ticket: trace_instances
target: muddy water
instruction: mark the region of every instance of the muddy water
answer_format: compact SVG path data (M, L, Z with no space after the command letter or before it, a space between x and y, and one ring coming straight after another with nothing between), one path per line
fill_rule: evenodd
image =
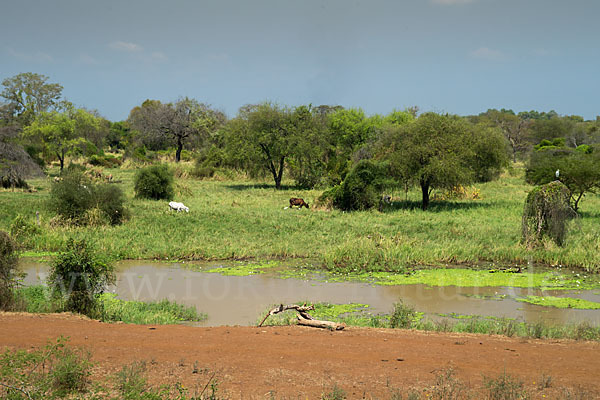
M518 302L513 298L531 295L549 295L575 297L600 302L600 290L575 292L544 291L533 289L486 287L431 287L420 285L379 286L357 282L329 283L321 280L281 279L274 274L267 273L248 276L224 276L219 274L195 271L176 263L163 263L148 261L125 261L117 264L117 285L111 289L119 298L127 300L156 301L166 298L188 305L196 306L199 311L208 313L209 319L197 325L209 326L230 325L253 325L267 309L275 304L302 301L340 303L357 303L368 304L370 312L374 314L390 312L395 302L402 301L431 316L453 313L515 318L529 322L541 321L560 323L587 321L595 325L600 325L600 310L579 310L544 307ZM21 266L26 273L25 284L40 284L46 279L48 269L46 265L24 261ZM195 264L195 268L210 269L220 264Z

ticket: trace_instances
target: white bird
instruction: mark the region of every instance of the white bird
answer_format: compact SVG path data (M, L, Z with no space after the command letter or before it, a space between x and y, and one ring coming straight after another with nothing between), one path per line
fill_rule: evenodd
M556 178L559 178L559 170L557 169L555 173Z

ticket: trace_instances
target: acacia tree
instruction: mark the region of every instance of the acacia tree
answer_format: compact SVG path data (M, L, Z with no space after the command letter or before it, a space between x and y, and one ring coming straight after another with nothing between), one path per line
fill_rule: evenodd
M503 110L489 109L486 113L480 114L480 116L486 118L492 126L500 128L508 142L512 151L512 156L513 162L516 162L517 154L523 152L529 148L531 144L529 142L529 129L532 125L532 121L528 119L523 119L516 115L510 110L501 109Z
M225 121L224 113L212 109L207 105L186 97L174 103L168 103L164 104L157 100L146 100L141 107L136 107L131 111L128 121L132 128L156 143L173 143L176 148L176 162L180 161L183 148L185 144L193 141L202 142Z
M23 135L26 137L39 140L41 142L45 152L53 154L59 159L61 173L64 168L66 156L77 146L88 142L84 137L85 133L94 130L100 129L101 121L99 118L82 109L77 109L73 107L69 107L65 112L51 111L53 112L44 112L37 116L33 122L23 130Z
M231 121L225 132L226 147L230 157L240 161L240 166L247 170L252 169L252 164L256 163L272 174L276 188L280 189L287 157L292 154L294 134L299 132L293 126L291 118L292 112L287 108L268 102L254 105L247 105L239 109L238 116Z
M422 195L422 209L426 211L429 206L431 193L434 189L445 188L449 189L460 184L467 184L475 180L477 175L477 170L481 163L477 163L478 150L489 141L488 147L497 147L497 140L489 140L494 131L482 131L475 126L457 116L432 113L425 113L413 122L388 129L383 133L379 144L380 156L389 161L392 174L397 177L420 187ZM486 168L494 167L499 169L502 156L492 157L486 165ZM501 145L500 152L504 150Z
M7 114L14 118L23 126L30 124L40 113L49 111L59 104L59 100L61 96L63 87L59 84L53 83L47 83L49 77L35 73L27 72L3 80L2 84L4 88L0 94L7 102L6 106Z
M9 187L26 186L25 178L35 175L41 174L40 169L23 148L17 143L18 129L15 125L8 125L6 126L0 126L0 186Z
M570 201L575 211L578 211L579 203L586 193L593 193L600 188L600 154L593 149L586 146L582 146L578 149L562 148L542 148L532 154L526 169L526 181L531 184L542 185L558 179L569 189ZM558 170L558 177L555 175Z

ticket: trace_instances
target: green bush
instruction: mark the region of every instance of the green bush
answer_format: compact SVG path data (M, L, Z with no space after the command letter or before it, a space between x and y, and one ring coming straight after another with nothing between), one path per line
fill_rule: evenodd
M103 184L95 187L95 199L97 206L110 221L112 225L120 224L129 216L129 212L124 206L125 200L125 196L120 187L110 184Z
M352 169L345 178L341 184L323 193L318 202L325 203L330 198L334 207L345 211L362 210L370 209L379 205L383 188L385 184L385 165L372 162L368 160L360 160Z
M24 399L51 399L64 397L74 392L83 392L87 390L89 385L92 365L89 352L66 347L66 338L59 337L55 343L48 343L44 349L24 350L5 350L0 356L0 383L0 398L9 400Z
M10 228L10 235L14 240L22 245L26 245L28 240L33 236L38 234L42 231L40 227L36 225L36 223L20 214L19 213L12 222Z
M52 385L57 395L61 397L73 392L84 392L89 384L91 372L90 370L92 365L90 361L91 356L89 352L63 347L59 352L51 371L49 373Z
M394 310L390 318L390 328L396 328L409 329L413 324L419 320L419 316L413 307L405 305L402 301L394 304Z
M78 170L74 169L65 173L62 180L54 183L51 188L49 203L49 208L65 218L75 221L81 220L87 210L91 209L95 203L92 188L91 180Z
M94 318L101 314L100 303L97 297L105 291L106 286L115 283L114 267L105 260L101 258L85 240L77 241L69 239L64 252L59 253L51 265L48 281L52 288L54 297L65 299L65 310L81 313Z
M108 168L112 168L119 167L122 163L121 159L110 155L99 156L94 154L88 159L88 163L95 166L100 166Z
M134 188L136 197L158 200L162 199L171 200L174 195L174 177L168 166L163 164L164 165L155 165L139 170L136 174L134 182Z
M15 304L14 289L17 283L17 279L19 276L17 272L17 263L18 259L16 251L16 245L7 233L3 231L0 231L0 310L12 310Z
M66 219L78 224L84 225L90 222L90 213L93 214L93 209L98 209L105 218L113 225L121 223L128 215L128 213L124 206L125 200L125 196L122 191L118 186L105 184L95 184L83 173L75 169L64 175L62 180L52 184L49 203L49 208Z

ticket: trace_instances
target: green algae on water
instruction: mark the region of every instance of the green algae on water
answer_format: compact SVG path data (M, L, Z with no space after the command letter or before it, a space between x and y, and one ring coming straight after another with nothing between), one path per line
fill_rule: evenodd
M273 261L259 264L246 264L234 265L222 266L206 270L203 272L214 273L218 273L224 276L247 276L265 273L266 271L275 267L279 265L279 264Z
M330 281L355 280L369 282L380 285L399 285L422 284L432 286L486 287L513 287L530 288L537 287L543 290L572 290L595 289L600 287L600 282L575 276L569 276L555 271L545 272L527 272L517 273L492 270L477 270L462 268L418 269L411 274L397 274L385 272L377 272L347 275L334 277Z
M565 297L543 296L544 297L531 295L525 298L517 298L516 301L524 302L536 305L566 309L568 308L593 310L600 309L600 303L582 299Z

